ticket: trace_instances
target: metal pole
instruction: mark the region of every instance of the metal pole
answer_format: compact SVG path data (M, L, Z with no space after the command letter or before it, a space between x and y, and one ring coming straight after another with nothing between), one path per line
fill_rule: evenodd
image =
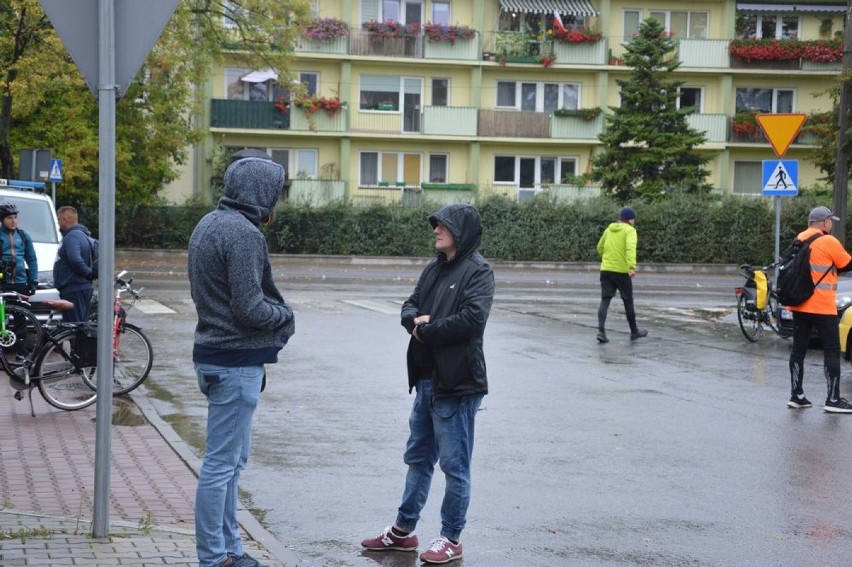
M51 182L52 201L55 207L56 203L56 186L55 182Z
M115 174L115 118L118 95L115 74L115 23L114 0L99 0L98 20L99 24L98 51L99 80L98 89L99 117L99 238L100 242L98 296L98 331L95 474L94 509L93 514L92 535L96 538L107 537L109 528L109 503L111 434L112 382L113 373L112 358L113 286L114 260Z
M848 132L850 125L849 111L852 106L852 83L845 75L852 70L852 1L847 6L845 25L843 58L841 75L845 78L841 81L840 91L837 144L834 178L834 212L841 219L833 226L833 233L845 247L849 168Z

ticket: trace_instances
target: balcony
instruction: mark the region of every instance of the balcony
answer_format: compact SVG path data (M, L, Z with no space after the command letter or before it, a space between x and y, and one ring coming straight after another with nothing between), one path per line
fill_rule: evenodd
M588 120L578 116L571 116L563 117L552 115L550 122L550 138L567 139L596 140L603 131L604 120L604 116L601 114L596 117Z
M298 204L313 205L321 205L336 201L342 201L345 197L345 190L346 182L341 180L331 180L303 179L297 178L292 180L288 196L288 201Z
M325 110L319 110L310 114L298 108L290 110L290 130L295 131L334 132L347 132L348 119L348 108L343 108L331 117Z
M406 35L402 37L386 37L363 30L351 30L349 40L349 55L374 56L408 58L423 58L423 36L418 34Z
M471 107L427 106L423 108L422 131L424 135L451 136L477 136L478 109Z
M682 39L677 42L678 50L678 56L681 62L682 67L713 68L728 68L730 63L728 50L729 40L719 39Z
M478 119L478 134L483 137L534 138L550 138L550 115L542 112L515 111L510 110L480 109Z
M728 140L728 124L730 117L724 114L691 114L687 116L687 120L689 127L699 131L704 132L708 142L713 143L722 143Z
M290 115L278 111L273 102L263 101L231 100L221 99L211 99L210 118L210 128L256 129L263 129L286 130L290 128Z

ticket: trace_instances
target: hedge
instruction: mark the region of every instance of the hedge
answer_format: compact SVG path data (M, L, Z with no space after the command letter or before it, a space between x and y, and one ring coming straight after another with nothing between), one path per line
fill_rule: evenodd
M644 263L769 263L773 257L775 213L767 199L676 196L664 201L626 203L636 209L640 261ZM277 210L274 222L266 228L270 252L295 254L401 256L427 257L433 253L433 239L427 217L441 205L425 205L410 208L395 206L356 206L338 203L321 207L283 205ZM604 197L565 204L542 197L521 204L498 196L481 200L478 206L483 218L482 253L489 259L510 261L594 262L598 260L595 248L599 236L609 223L615 221L622 205ZM164 249L185 249L193 227L210 208L169 206L116 208L116 246L121 247ZM782 200L781 239L783 247L806 225L807 211L815 205L826 204L815 197L801 196ZM97 234L97 210L79 207L82 222ZM852 225L847 219L847 231Z

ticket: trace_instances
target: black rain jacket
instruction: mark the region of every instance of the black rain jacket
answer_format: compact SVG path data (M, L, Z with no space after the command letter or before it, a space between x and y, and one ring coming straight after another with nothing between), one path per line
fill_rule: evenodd
M443 224L453 237L456 245L456 256L450 262L442 252L424 268L412 294L404 303L401 310L401 323L411 335L415 317L422 314L430 314L430 322L419 326L418 332L422 345L412 335L407 355L409 393L423 376L413 350L424 347L431 348L433 389L436 397L453 397L475 394L487 394L488 388L483 348L483 335L492 304L495 287L494 275L490 265L478 251L481 242L482 222L479 213L472 205L451 203L429 217L432 227Z

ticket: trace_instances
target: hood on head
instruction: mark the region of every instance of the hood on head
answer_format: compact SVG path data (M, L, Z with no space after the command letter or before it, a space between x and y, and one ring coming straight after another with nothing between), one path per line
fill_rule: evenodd
M428 220L434 229L439 223L445 226L454 239L456 248L456 256L461 258L478 249L481 243L482 229L482 219L477 209L471 205L458 203L445 206L430 216Z
M286 175L284 167L268 159L256 157L247 157L234 162L227 168L224 178L225 194L223 199L245 211L252 217L256 216L255 222L271 214L279 198L286 179Z

